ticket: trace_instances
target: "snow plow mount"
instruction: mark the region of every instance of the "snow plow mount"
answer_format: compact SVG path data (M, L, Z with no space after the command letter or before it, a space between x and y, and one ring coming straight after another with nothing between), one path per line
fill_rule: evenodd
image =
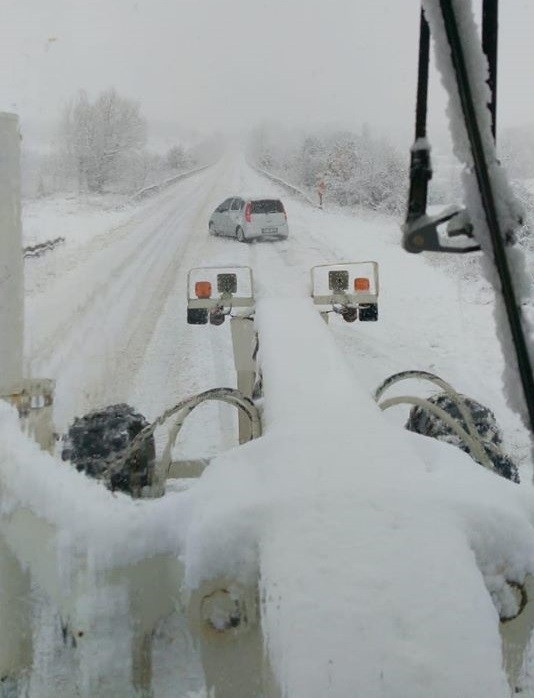
M314 266L311 270L311 294L314 304L322 307L321 314L324 320L328 323L328 314L332 312L341 315L345 321L351 323L357 321L378 321L378 302L379 288L378 263L374 261L364 261L362 262L347 262Z
M382 411L399 404L412 405L406 429L457 445L476 461L497 474L513 481L520 482L516 466L502 450L500 434L492 412L487 408L457 392L452 386L438 376L425 371L411 370L394 374L385 380L376 390L374 397ZM492 590L491 594L498 611L500 623L499 629L502 640L504 663L510 685L516 694L521 692L519 684L524 655L534 628L534 575L529 574L522 580L504 579L501 591ZM383 394L396 383L411 379L422 379L434 384L442 390L428 399L405 395L384 399ZM511 596L514 600L512 607L507 606Z
M187 417L201 404L211 401L225 402L238 410L243 429L241 443L261 436L261 419L257 407L250 398L234 388L214 388L186 398L168 409L151 423L127 404L119 404L96 411L76 420L63 438L62 459L71 461L77 469L103 482L108 489L122 491L136 498L150 498L162 496L165 490L165 480L170 479L199 477L209 463L208 459L188 460L173 460L172 453L180 431ZM168 435L162 453L156 458L154 434L157 428L168 425Z
M172 459L172 451L180 431L187 417L201 404L211 401L224 402L238 408L239 418L248 427L241 443L260 437L262 432L260 413L251 399L240 391L233 388L214 388L192 396L181 401L176 405L168 409L136 436L115 466L119 466L135 453L147 438L153 435L157 427L162 425L174 418L174 421L169 428L169 434L161 457L156 461L152 496L159 496L163 494L165 481L170 478L198 477L209 463L209 460L180 460L176 461Z
M45 450L52 453L54 448L55 438L53 429L52 416L55 381L48 379L24 379L14 384L0 388L0 399L6 401L17 409L22 429Z
M234 309L239 309L245 315L250 315L254 310L255 303L253 289L253 277L251 267L230 266L232 267L205 267L193 268L188 272L187 283L187 324L204 324L221 325Z
M412 405L409 418L405 426L409 430L456 445L467 453L478 463L511 481L519 482L517 467L501 448L502 438L493 413L488 408L458 392L448 383L436 375L425 371L409 370L394 374L384 381L375 392L375 399L382 411L400 404ZM425 380L439 387L441 392L427 398L405 395L382 399L383 394L397 382L414 379Z
M412 253L419 253L423 251L457 253L468 253L480 250L480 246L473 243L473 227L466 209L455 207L450 207L439 215L431 216L424 213L415 217L409 217L402 227L403 239L402 243L405 250ZM448 241L456 237L462 244L452 244Z

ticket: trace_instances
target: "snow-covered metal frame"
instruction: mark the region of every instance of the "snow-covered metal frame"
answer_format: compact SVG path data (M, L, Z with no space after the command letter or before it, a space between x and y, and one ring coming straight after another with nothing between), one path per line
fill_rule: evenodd
M364 261L323 264L312 267L311 272L312 297L315 305L341 305L356 306L360 304L375 303L378 301L379 289L379 279L378 272L379 266L376 261L368 260ZM347 290L336 292L326 293L318 288L320 272L352 270L353 276L357 276L354 272L356 266L361 267L368 264L371 271L372 277L369 290L365 291L351 291Z
M486 448L498 452L497 447L487 442L483 443L477 430L470 411L463 397L448 383L436 375L426 371L410 370L394 374L386 379L376 390L374 397L381 411L400 404L409 404L419 406L438 417L461 439L474 459L489 469L495 471L494 464L488 456ZM522 584L512 580L506 580L510 589L518 595L517 611L514 615L500 618L500 630L503 646L503 660L511 688L516 692L521 692L518 687L524 659L524 655L534 630L534 575L527 575ZM438 386L455 404L467 428L466 429L446 411L426 399L408 395L402 395L382 400L383 394L398 382L415 379L424 380Z
M218 401L227 403L237 408L248 426L246 441L260 437L262 430L260 414L256 406L252 400L237 389L224 387L207 390L182 400L172 407L168 409L153 422L139 432L122 454L110 465L110 474L121 470L125 463L140 447L146 439L153 435L157 428L175 417L175 422L170 426L167 441L162 454L156 465L155 484L156 495L162 493L165 481L172 472L172 477L190 476L193 470L198 476L209 461L187 461L182 465L181 461L172 461L172 451L180 431L187 417L201 404L211 401ZM185 473L180 472L185 468Z
M256 356L257 336L253 320L255 305L253 272L249 266L215 266L213 267L197 267L189 270L187 280L187 295L188 323L190 313L205 313L198 324L206 324L209 316L210 324L221 325L229 315L238 391L246 398L251 399L257 376ZM243 410L239 412L239 442L244 443L254 437L251 428L252 423ZM209 297L199 297L194 295L195 285L198 281L210 284ZM230 289L224 283L219 291L221 277L235 281L235 288ZM217 293L211 296L211 282L217 287ZM236 308L239 313L232 313Z
M20 187L20 137L18 117L14 114L0 112L0 152L1 156L0 179L0 397L17 408L25 429L45 450L52 450L54 440L51 414L54 388L54 381L43 379L25 379L23 373L24 305L24 287Z
M187 305L189 309L204 309L211 310L221 306L225 308L247 308L251 310L254 308L255 302L253 290L253 273L251 268L247 266L215 266L211 267L196 267L189 270L187 278ZM238 278L238 285L246 285L251 290L247 295L241 295L236 293L222 292L213 297L207 298L199 298L194 296L192 285L194 282L194 275L199 272L204 272L207 277L215 277L221 273L235 273Z
M32 631L32 587L49 599L59 614L65 642L72 647L73 671L82 671L88 665L92 668L80 695L102 698L109 696L152 696L152 642L157 624L174 612L182 615L198 645L203 669L208 687L219 698L249 698L253 695L277 698L276 685L271 682L259 617L258 584L244 585L232 579L206 579L191 593L185 590L183 565L178 556L158 553L128 564L112 564L106 569L94 570L88 557L80 554L69 560L68 571L60 564L62 531L61 524L44 518L28 508L19 507L8 514L2 514L2 535L0 539L0 697L14 698L25 694L26 678L33 664ZM92 656L103 636L111 646L130 647L130 656L117 663L110 654L99 652L97 664ZM111 623L99 609L104 597L114 602L103 610L118 622ZM130 619L127 624L117 621L124 614Z
M409 370L394 374L384 381L377 389L374 397L381 410L385 410L393 406L401 404L410 404L419 406L433 413L456 433L466 446L472 457L490 470L494 470L494 466L481 441L470 411L463 398L451 385L436 375L429 372L417 370ZM457 407L468 429L464 429L462 425L443 409L425 399L414 396L403 395L380 401L383 393L399 381L417 379L425 380L437 385L447 394Z

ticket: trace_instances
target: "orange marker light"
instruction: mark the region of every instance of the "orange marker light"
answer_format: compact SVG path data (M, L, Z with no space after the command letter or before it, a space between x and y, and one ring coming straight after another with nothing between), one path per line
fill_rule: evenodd
M198 299L207 299L211 297L212 287L211 283L208 281L199 281L195 283L195 293Z
M368 291L370 287L370 283L368 278L364 277L356 277L354 280L354 290L357 291Z

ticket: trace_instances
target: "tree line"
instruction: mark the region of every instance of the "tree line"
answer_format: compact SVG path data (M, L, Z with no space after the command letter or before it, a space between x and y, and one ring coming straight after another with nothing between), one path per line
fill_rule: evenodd
M171 147L163 154L151 152L147 147L148 126L137 101L122 96L113 87L99 94L92 101L83 89L64 107L49 151L44 154L23 152L23 184L26 195L31 196L72 191L99 195L111 193L128 194L198 165L203 155L178 143Z
M273 126L262 126L252 133L249 149L249 157L261 167L272 172L315 195L319 186L324 186L324 203L334 203L341 206L360 206L379 211L398 213L405 207L407 182L407 157L403 158L386 139L374 137L366 125L359 134L345 130L325 131L313 133L287 133Z
M323 202L343 206L358 206L402 216L406 213L409 169L409 152L401 153L384 138L373 134L369 126L365 126L358 132L343 130L319 130L312 132L285 129L275 124L265 124L251 132L248 154L252 162L295 185L304 189L317 200L320 183L324 183ZM516 194L523 204L530 218L534 217L534 131L525 128L505 131L499 141L501 158L511 177ZM461 167L444 143L432 151L433 175L429 185L429 205L463 204L463 193L461 179Z

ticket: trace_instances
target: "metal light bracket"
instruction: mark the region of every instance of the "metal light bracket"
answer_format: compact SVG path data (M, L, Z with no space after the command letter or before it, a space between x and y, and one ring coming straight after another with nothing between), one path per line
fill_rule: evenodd
M374 261L364 261L360 262L347 262L318 265L311 268L311 294L314 304L324 308L321 312L323 319L328 322L328 313L334 312L340 314L348 322L368 320L376 320L378 316L377 308L379 291L378 263ZM367 280L367 287L360 289L356 288L358 279Z
M424 251L458 253L467 253L480 250L480 245L472 245L473 237L473 227L466 209L455 207L450 207L443 212L435 216L430 216L425 213L416 217L408 218L402 227L404 249L412 253L419 253ZM462 238L463 245L452 245L445 243L453 237ZM444 231L438 229L445 224L447 224Z
M25 379L14 384L0 388L0 398L14 406L17 410L24 431L32 438L45 450L53 452L55 441L52 416L55 381L48 379Z
M253 319L255 304L252 269L247 266L228 266L224 267L205 267L193 268L188 272L187 283L188 295L187 302L188 324L204 324L221 325L231 313L230 324L233 350L238 389L244 398L251 400L257 378L256 354L258 341ZM239 442L243 443L256 437L251 421L241 409L239 413ZM203 288L198 290L209 292L209 297L198 297L195 292L198 282L210 283L209 289ZM233 313L234 309L239 309L240 313Z
M217 308L245 308L253 310L255 303L253 288L253 277L251 268L247 266L229 266L225 267L201 267L189 269L187 280L188 297L187 302L188 309L205 309L209 310ZM199 298L195 296L195 283L201 280L210 282L213 288L218 290L213 296L208 298ZM230 276L235 277L230 280Z

